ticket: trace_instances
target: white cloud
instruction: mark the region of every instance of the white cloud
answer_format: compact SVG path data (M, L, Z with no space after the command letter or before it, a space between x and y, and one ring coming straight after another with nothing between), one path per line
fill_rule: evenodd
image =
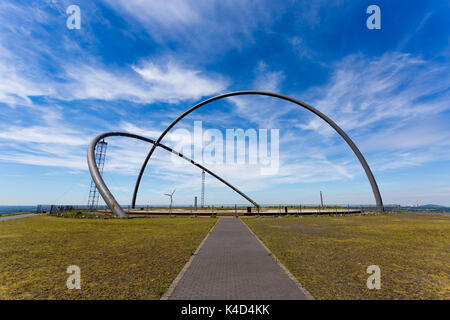
M86 135L77 130L71 128L66 124L64 124L63 116L62 112L58 106L53 108L47 107L41 107L31 110L35 121L41 125L28 125L28 122L24 125L11 125L3 124L0 128L0 140L19 142L22 144L32 143L44 146L51 145L57 145L54 147L69 146L78 146L87 145L88 139ZM27 111L24 108L22 112Z
M172 61L168 62L166 66L156 65L155 63L148 61L139 66L133 66L133 70L139 74L144 80L148 82L150 89L149 95L151 100L173 102L192 99L196 99L223 91L226 87L225 81L203 75L199 70L189 69L185 68Z
M187 100L197 100L204 96L213 95L226 89L226 82L215 74L214 78L207 75L197 69L186 68L172 61L165 65L148 62L138 66L130 66L120 70L102 65L71 64L66 66L62 82L49 78L44 74L29 72L17 69L15 65L23 63L17 58L8 58L0 55L0 74L8 74L8 77L2 77L0 81L0 101L11 106L21 105L32 106L31 97L41 96L70 101L74 100L93 99L108 101L121 99L141 103L164 102L175 103Z
M258 90L277 92L280 88L282 83L285 78L284 72L280 71L269 71L267 64L262 61L260 61L256 69L256 78L253 85Z
M198 23L201 18L198 11L196 9L197 3L188 2L183 0L175 0L165 3L154 1L130 0L132 1L118 1L110 2L112 7L120 10L125 9L125 11L129 12L142 21L153 21L168 27L172 26L175 24L185 24Z
M132 123L125 121L124 121L120 124L120 128L125 131L131 133L143 136L154 140L159 137L159 135L163 132L161 132L157 130L153 130L140 127Z
M357 144L365 156L369 156L371 166L374 171L389 170L418 166L428 162L446 160L450 159L447 125L442 120L441 113L450 109L449 96L450 79L446 75L446 65L440 62L424 60L409 54L391 52L377 58L369 58L359 55L350 56L335 64L332 76L325 85L310 90L305 94L307 102L316 107L327 115L346 131ZM340 139L329 125L315 116L311 116L307 122L295 125L302 130L311 130L320 134L328 141Z
M296 36L289 39L289 42L292 46L294 51L299 59L309 59L314 58L315 54L307 45L304 39L298 36Z
M61 167L84 171L87 167L86 162L86 152L89 139L88 133L80 130L70 124L64 119L62 111L58 106L52 108L39 106L31 108L27 107L18 107L12 112L22 114L33 119L33 125L26 121L18 121L18 124L9 125L3 122L0 128L0 160L9 162L54 167Z
M387 53L378 58L371 59L358 55L349 56L336 64L331 78L328 83L323 86L311 90L305 94L311 105L316 107L337 122L344 130L363 129L373 124L394 120L403 121L429 114L436 114L450 108L448 87L450 86L450 80L446 75L448 68L437 62L427 61L411 55L398 53ZM306 124L299 125L303 129L316 130L323 134L328 135L334 131L319 118L315 117Z
M131 24L138 23L146 29L148 33L154 40L166 44L174 41L183 43L195 52L216 52L247 45L253 41L253 32L269 26L280 16L285 9L282 4L275 3L271 1L261 1L257 2L236 0L221 1L211 0L198 0L194 1L174 0L168 2L133 0L103 0Z
M84 170L87 169L87 164L85 158L81 154L72 156L65 154L59 155L55 154L46 156L33 154L29 152L25 154L20 152L10 152L7 154L0 154L0 160L9 162L41 166L58 167L76 169Z
M143 102L150 101L150 97L148 92L144 87L137 84L137 82L126 75L121 76L106 67L96 67L85 65L71 65L66 68L66 77L68 80L68 84L55 84L58 88L58 96L55 97L68 100L91 99L109 100L122 99L138 102Z
M193 140L190 132L185 129L177 128L179 129L174 129L165 135L164 139L163 139L162 143L167 145L169 142L176 143L178 147L190 146ZM147 129L140 127L128 122L122 122L120 126L123 130L127 132L132 133L146 137L154 140L158 139L162 132L162 131ZM180 152L182 150L175 150Z
M281 128L280 122L289 112L297 107L292 104L277 98L254 95L246 96L236 96L228 98L234 105L237 115L253 123L258 124L260 128ZM272 70L265 61L260 61L257 65L254 70L255 75L250 88L254 90L268 91L277 93L280 92L285 78L284 72L279 70Z
M133 66L121 72L117 70L110 70L104 66L93 67L85 65L78 66L72 65L67 68L67 78L71 81L66 85L59 86L60 97L68 100L87 99L114 100L122 99L140 103L165 102L174 103L186 100L191 100L214 94L224 90L226 86L224 81L211 78L202 74L200 70L188 69L173 62L159 65L151 62L147 62L139 66Z
M0 77L0 101L10 106L21 105L31 105L32 103L30 97L33 96L48 95L53 93L52 89L50 87L27 78L23 73L19 71L14 60L10 57L0 54L0 75L5 75Z
M0 139L6 139L20 142L49 143L62 144L72 146L86 145L86 140L80 137L79 132L62 128L55 127L39 126L22 127L16 126L11 126L5 127L0 131Z
M431 124L424 120L420 121L409 122L398 126L390 126L377 132L363 140L361 144L365 149L374 151L391 150L417 150L418 148L431 147L446 147L450 146L450 133L445 127L435 123Z

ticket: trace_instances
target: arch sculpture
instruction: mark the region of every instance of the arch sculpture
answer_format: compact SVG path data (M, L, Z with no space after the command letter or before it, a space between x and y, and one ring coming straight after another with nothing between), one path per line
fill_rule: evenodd
M214 101L234 96L247 95L252 95L269 96L290 102L295 104L310 111L322 119L328 124L345 140L357 157L361 164L366 174L371 185L377 208L377 210L382 211L384 210L382 200L378 186L369 166L361 153L357 147L347 134L333 121L323 113L308 104L285 95L264 91L237 91L219 95L206 100L197 104L183 113L168 126L159 137L146 157L139 173L135 186L132 202L132 208L135 208L136 199L139 188L140 182L148 162L157 146L158 146L167 133L182 119L197 109Z
M156 141L145 137L134 134L123 132L108 132L99 135L93 139L89 146L87 155L88 165L92 178L99 192L104 200L115 216L120 217L125 217L127 216L106 185L100 173L95 160L95 148L98 142L108 137L115 136L121 136L128 137L148 142L155 145ZM255 206L259 208L259 205L249 197L232 185L205 167L172 149L171 148L160 143L158 146L182 158L203 170L229 187L247 200Z
M102 196L105 202L114 214L119 217L125 217L127 216L105 184L100 174L95 161L95 147L98 142L103 139L110 136L124 136L148 142L154 144L147 155L141 168L134 189L132 201L132 208L135 208L137 194L139 189L140 182L148 162L155 151L156 147L160 147L177 155L192 163L217 179L235 191L258 208L258 204L239 190L206 168L181 154L166 146L161 143L166 134L182 119L197 109L211 102L233 96L248 95L252 95L269 96L290 102L308 110L322 119L338 133L350 147L360 162L364 170L371 185L377 208L380 212L384 210L382 199L378 186L369 166L361 153L357 147L347 134L332 120L320 111L305 103L285 95L263 91L239 91L222 94L201 102L186 111L173 121L163 132L156 141L140 136L133 134L121 132L110 132L101 134L94 138L89 146L87 157L89 169L94 182L99 192Z

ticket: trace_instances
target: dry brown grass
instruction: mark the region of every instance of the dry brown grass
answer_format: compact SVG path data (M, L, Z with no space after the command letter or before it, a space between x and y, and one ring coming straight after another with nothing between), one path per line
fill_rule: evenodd
M387 215L353 216L337 216L270 218L248 218L244 220L259 237L311 293L316 299L450 299L450 215L393 214ZM370 265L378 265L381 269L381 290L369 290L366 286L368 275L365 268Z
M205 218L157 218L122 220L118 219L77 219L40 216L29 218L0 222L0 299L158 299L174 279L213 225L217 219ZM81 290L68 290L66 286L67 275L66 270L69 265L78 265L81 270Z

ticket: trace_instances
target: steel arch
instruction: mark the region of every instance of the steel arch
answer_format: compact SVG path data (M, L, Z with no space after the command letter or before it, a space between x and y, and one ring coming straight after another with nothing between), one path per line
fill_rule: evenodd
M94 182L96 185L105 202L115 215L122 218L127 216L106 185L98 169L95 159L95 147L99 141L112 136L121 136L128 137L148 142L155 145L155 141L146 137L124 132L108 132L99 135L93 139L88 148L87 159L90 172ZM208 169L169 147L159 143L159 147L160 147L182 158L203 170L223 183L232 189L247 200L257 207L260 207L257 203L235 187Z
M377 206L377 210L384 211L383 203L378 186L369 166L361 153L357 147L347 134L333 121L323 113L308 104L285 95L264 91L237 91L219 95L201 102L187 110L170 124L159 137L148 154L141 168L135 186L132 202L132 208L136 207L135 206L137 194L142 177L149 160L157 146L168 132L182 119L189 114L199 108L211 102L222 99L227 97L243 95L253 95L270 96L291 102L312 112L322 119L334 129L345 140L357 157L361 164L369 180Z

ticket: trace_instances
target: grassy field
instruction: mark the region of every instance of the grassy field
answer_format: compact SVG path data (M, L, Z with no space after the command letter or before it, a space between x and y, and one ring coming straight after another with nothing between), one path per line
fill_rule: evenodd
M160 297L179 272L216 221L211 218L179 218L121 219L77 219L39 216L35 217L0 222L0 299L156 299ZM66 281L69 276L66 272L68 265L78 265L81 270L81 290L67 290Z
M391 214L389 215L297 217L275 218L249 218L243 219L258 236L316 299L450 299L450 215ZM381 290L367 290L366 281L369 276L365 269L370 265L378 265L381 269Z

